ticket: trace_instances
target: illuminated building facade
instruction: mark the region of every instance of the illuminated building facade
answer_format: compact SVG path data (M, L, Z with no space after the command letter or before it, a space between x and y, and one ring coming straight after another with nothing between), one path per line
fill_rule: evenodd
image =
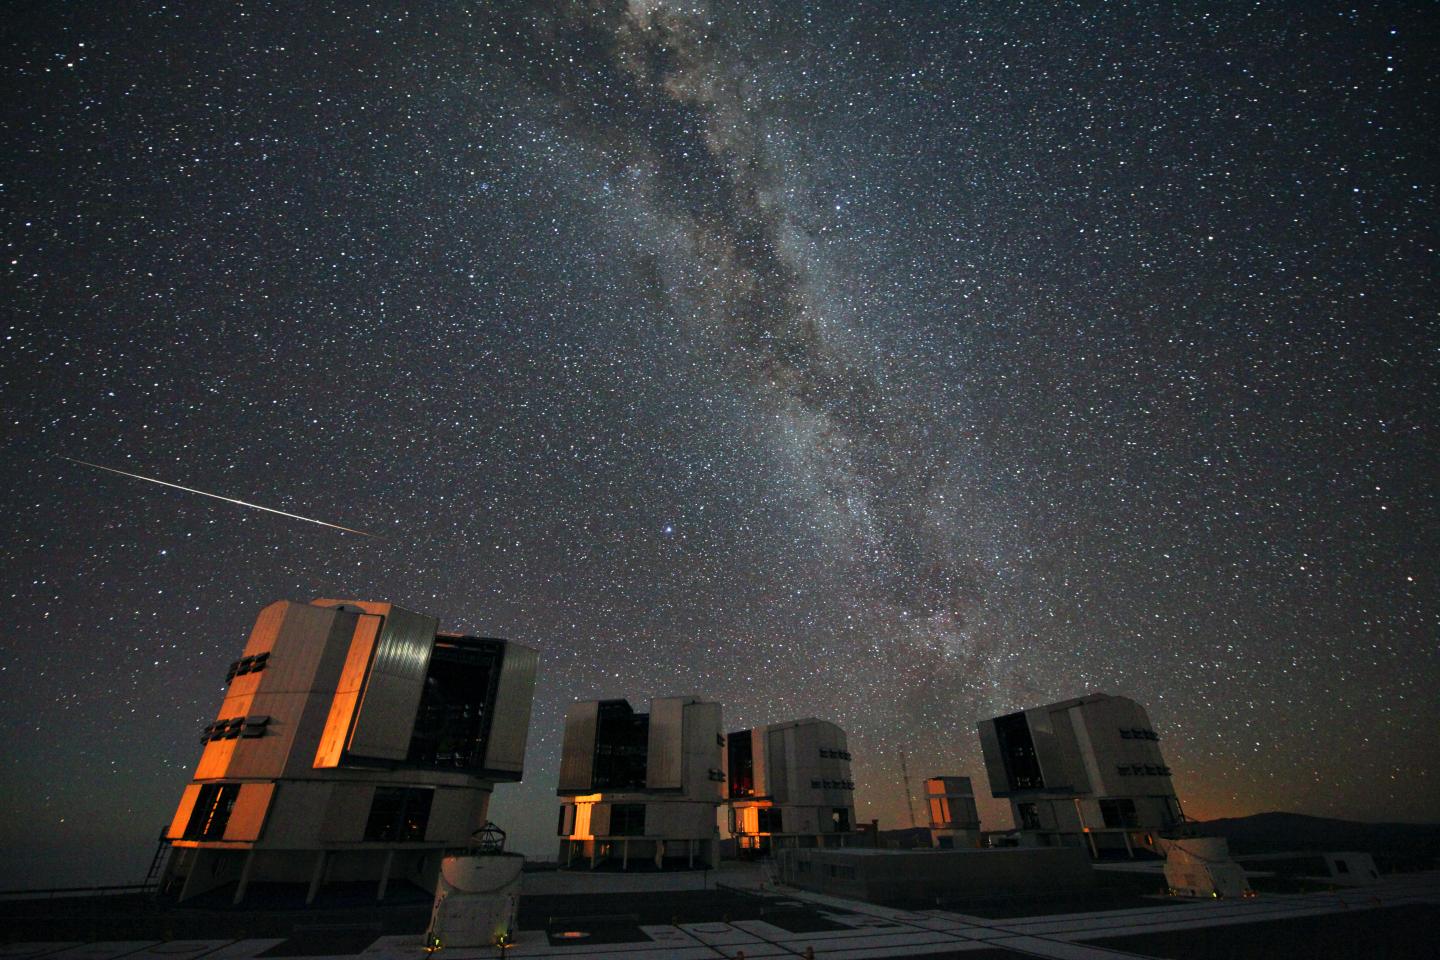
M980 846L980 823L970 777L934 777L926 780L925 788L929 814L931 846L941 849L971 848Z
M1097 693L982 721L978 729L993 796L1008 798L1023 843L1037 845L1086 845L1093 856L1133 855L1136 848L1158 849L1155 833L1178 823L1183 815L1158 744L1159 739L1143 707L1127 698Z
M778 849L845 845L853 834L855 819L850 759L845 733L833 723L816 719L803 719L729 733L726 739L726 782L730 811L729 828L741 857L766 856Z
M183 900L233 882L237 904L254 881L308 884L307 903L326 882L374 881L380 899L393 879L433 889L444 851L465 847L486 820L493 785L521 779L537 660L536 651L504 640L439 633L436 619L386 603L321 599L308 603L279 601L262 609L240 659L232 663L218 716L202 733L203 752L165 836L172 848L162 887Z
M689 696L652 699L648 713L637 713L625 699L573 703L566 713L558 794L561 798L557 831L560 838L559 860L563 866L616 867L624 870L647 862L659 867L715 866L718 853L717 809L723 798L724 783L720 705Z

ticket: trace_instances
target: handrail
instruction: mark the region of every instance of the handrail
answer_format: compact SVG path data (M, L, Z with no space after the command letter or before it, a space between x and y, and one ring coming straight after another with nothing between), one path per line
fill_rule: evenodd
M58 895L66 894L93 895L115 895L130 892L141 892L158 889L158 883L151 882L139 884L117 884L81 887L62 887L0 890L0 899L53 898Z

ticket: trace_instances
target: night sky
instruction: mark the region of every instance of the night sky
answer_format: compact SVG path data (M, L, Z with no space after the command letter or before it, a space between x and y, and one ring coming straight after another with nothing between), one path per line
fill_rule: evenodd
M543 651L524 785L499 788L490 812L523 851L552 856L561 714L572 699L700 694L723 702L727 729L816 715L848 730L860 819L907 827L901 772L975 776L987 829L1010 823L983 785L975 720L1091 691L1129 695L1149 708L1186 811L1201 819L1278 809L1358 819L1440 820L1440 558L1435 4L720 3L594 2L517 4L9 3L3 29L4 348L0 362L3 630L0 634L0 841L6 886L139 880L200 752L198 740L259 609L277 598L385 599L439 617L444 628L516 639ZM349 534L90 469L70 456L377 534Z

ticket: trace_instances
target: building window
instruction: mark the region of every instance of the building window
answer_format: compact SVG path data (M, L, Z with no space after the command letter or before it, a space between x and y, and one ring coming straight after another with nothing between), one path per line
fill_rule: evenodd
M848 832L851 830L850 819L850 813L848 808L832 808L832 830L837 833Z
M949 806L947 799L943 798L931 798L929 802L930 806L931 822L937 825L948 824L951 820Z
M729 776L729 797L734 798L742 798L754 795L754 764L752 734L751 729L729 734L727 747Z
M1040 822L1037 805L1033 803L1021 803L1016 805L1021 829L1032 830L1040 830Z
M778 833L783 831L782 809L773 807L763 807L758 809L758 833Z
M222 840L232 810L240 790L240 784L212 784L203 784L198 792L196 800L182 837L186 840Z
M598 709L592 781L595 790L616 790L644 789L647 782L649 715L636 713L625 700L601 701Z
M407 764L430 768L472 770L483 769L491 722L491 710L497 696L504 646L502 642L480 638L446 636L437 639L431 654L406 759Z
M1133 799L1101 799L1099 803L1104 825L1108 828L1116 828L1137 827L1139 823L1135 804Z
M643 836L645 832L645 818L646 804L615 804L611 805L609 836Z
M433 788L376 787L364 835L366 841L416 842L424 840L434 795Z
M1010 790L1043 789L1045 784L1025 713L1021 712L997 718L993 723L1006 773Z

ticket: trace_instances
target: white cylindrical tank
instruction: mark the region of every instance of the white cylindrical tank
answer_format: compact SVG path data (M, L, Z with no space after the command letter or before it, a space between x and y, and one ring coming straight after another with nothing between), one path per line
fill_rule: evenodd
M524 859L520 854L493 854L448 856L443 859L426 943L432 947L489 946L508 941L516 920Z

